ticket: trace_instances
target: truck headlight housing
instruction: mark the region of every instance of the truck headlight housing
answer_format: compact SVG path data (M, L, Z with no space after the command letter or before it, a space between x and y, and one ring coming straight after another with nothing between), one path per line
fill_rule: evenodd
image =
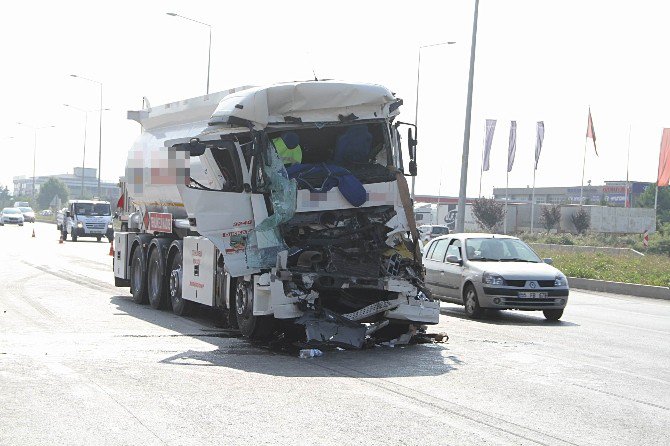
M112 222L111 224L110 222L107 226L108 229L111 229L113 226Z
M489 285L504 285L504 280L501 275L485 272L484 272L482 276L482 282Z
M554 285L556 287L563 286L567 286L567 278L563 275L556 275Z

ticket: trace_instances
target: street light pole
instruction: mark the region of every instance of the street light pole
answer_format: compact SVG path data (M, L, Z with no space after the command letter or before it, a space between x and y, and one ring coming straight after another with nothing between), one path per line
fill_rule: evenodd
M457 42L451 41L447 41L449 42L444 42L420 46L419 45L418 52L417 75L416 90L415 113L415 120L414 124L415 130L415 141L418 141L418 121L419 99L420 75L421 49L430 47L455 44ZM412 176L411 183L411 197L414 201L415 191L415 176Z
M102 132L102 123L103 101L103 84L99 81L74 74L71 74L71 77L73 77L89 81L98 84L100 87L100 101L99 124L99 147L98 178L97 193L99 199L101 196L101 166Z
M209 27L209 37L208 58L207 79L206 90L206 94L209 95L210 76L211 60L211 53L212 31L212 26L209 24L187 17L181 15L176 13L171 12L167 12L166 14L174 17L177 17L193 22Z
M472 38L469 73L468 88L463 146L462 159L461 174L457 212L456 232L464 232L465 216L466 195L468 164L472 101L476 42L477 28L478 8L479 0L475 1Z
M31 193L33 201L35 200L36 182L36 160L37 138L37 134L38 130L56 127L53 125L38 127L34 127L28 124L22 122L18 122L17 124L25 126L33 130L34 134L34 144L33 163L32 186L32 193Z
M87 123L88 113L93 112L98 110L86 110L72 105L66 104L62 104L66 107L72 108L81 112L85 114L84 139L83 148L82 171L81 190L80 194L82 199L86 198L84 195L85 161L85 155L87 139ZM110 110L107 108L102 110L105 111Z

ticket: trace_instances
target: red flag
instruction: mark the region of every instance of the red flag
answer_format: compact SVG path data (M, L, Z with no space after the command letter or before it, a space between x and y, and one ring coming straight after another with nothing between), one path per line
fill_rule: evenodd
M664 128L663 131L659 159L657 182L657 186L668 186L670 183L670 128Z
M588 120L586 136L588 138L592 138L596 155L598 156L598 154L596 144L596 137L593 124L591 113L589 108Z
M124 195L121 195L121 196L117 202L117 208L123 208L124 206Z

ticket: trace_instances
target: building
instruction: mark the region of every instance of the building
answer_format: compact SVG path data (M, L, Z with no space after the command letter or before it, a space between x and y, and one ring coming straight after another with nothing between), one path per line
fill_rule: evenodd
M120 189L116 183L100 182L100 194L98 194L98 188L97 169L93 168L87 168L75 167L72 174L64 174L41 176L35 177L35 195L39 194L40 187L51 178L55 178L63 182L67 188L70 199L89 199L94 197L116 203L120 195ZM27 197L32 196L33 177L20 176L13 179L14 189L13 196L23 196ZM82 183L83 185L83 196L82 193Z
M589 184L583 186L583 204L587 204L626 207L626 181L605 181L604 185L597 186ZM581 186L572 186L568 187L535 187L535 202L541 204L579 204L581 190ZM528 187L524 188L493 188L494 199L503 200L520 203L532 201L533 188ZM634 207L639 196L653 183L643 182L628 182L629 192L629 207Z

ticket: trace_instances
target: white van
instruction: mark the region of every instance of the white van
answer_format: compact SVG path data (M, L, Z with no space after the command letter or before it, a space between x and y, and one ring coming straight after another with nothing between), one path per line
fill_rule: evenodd
M112 216L110 203L106 201L88 200L70 200L67 206L62 227L63 240L67 240L67 235L70 234L72 241L76 242L79 237L95 237L99 243L104 236L111 242L113 239L113 233Z

